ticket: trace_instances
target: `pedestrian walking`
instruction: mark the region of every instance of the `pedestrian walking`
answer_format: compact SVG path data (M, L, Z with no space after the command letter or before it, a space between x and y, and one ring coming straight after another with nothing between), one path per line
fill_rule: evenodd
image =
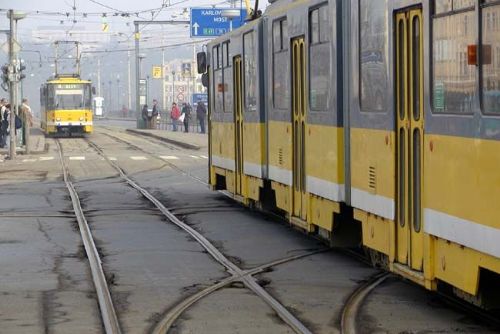
M200 100L198 100L196 112L197 119L200 125L202 135L203 134L205 133L205 127L206 109L205 104Z
M182 110L183 117L184 129L185 129L184 132L187 133L189 132L189 121L191 117L191 107L189 103L184 103Z
M177 131L177 122L179 118L181 115L180 111L176 103L174 102L173 101L170 115L170 117L172 121L173 127L173 131Z
M159 109L158 102L155 98L153 101L152 116L150 122L150 129L156 129L157 118L158 118L160 110Z

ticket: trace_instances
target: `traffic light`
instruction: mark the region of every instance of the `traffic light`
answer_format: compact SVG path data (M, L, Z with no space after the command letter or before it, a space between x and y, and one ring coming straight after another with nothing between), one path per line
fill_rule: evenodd
M26 76L23 72L26 68L26 67L23 62L20 62L16 67L17 80L23 80Z
M4 91L8 91L9 85L9 66L10 65L6 64L1 67L1 77L2 81L0 85Z

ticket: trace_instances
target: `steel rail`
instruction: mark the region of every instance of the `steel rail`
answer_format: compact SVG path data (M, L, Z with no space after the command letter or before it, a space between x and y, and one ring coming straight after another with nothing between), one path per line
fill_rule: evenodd
M58 148L63 174L64 182L69 192L84 246L90 266L92 276L98 299L101 316L106 333L111 334L120 334L121 330L109 290L102 266L102 263L91 233L89 226L84 214L77 191L74 186L69 177L69 172L65 162L61 144L58 139L55 139Z
M343 308L341 319L341 334L357 334L356 318L357 319L358 312L365 298L371 292L391 274L383 272L384 273L379 273L370 278L369 280L362 284L351 294Z
M137 150L151 155L156 159L163 162L164 163L182 174L190 177L201 184L208 185L208 183L201 179L182 169L175 164L170 161L162 159L156 156L154 152L150 152L136 145L116 136L112 135L108 133L103 134L117 141L134 148Z
M109 163L130 186L139 192L152 203L173 223L188 233L218 262L224 266L231 275L241 276L244 284L267 303L277 314L282 320L286 323L297 333L306 334L312 333L308 328L256 282L255 278L251 277L245 276L245 272L238 267L228 259L209 241L198 232L180 220L172 213L153 195L134 181L124 172L122 168L108 158L106 154L94 143L87 139L88 144L92 147Z
M201 299L218 290L226 286L235 282L242 282L242 276L233 275L224 279L217 283L207 287L190 296L183 300L168 311L157 323L151 333L156 334L168 333L171 327L182 313ZM320 250L292 256L273 261L245 271L245 276L250 276L261 273L268 269L278 265L327 251L330 249L320 249Z

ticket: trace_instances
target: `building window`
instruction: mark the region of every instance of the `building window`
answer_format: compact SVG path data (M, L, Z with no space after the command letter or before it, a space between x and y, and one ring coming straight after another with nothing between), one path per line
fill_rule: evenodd
M289 89L289 61L288 46L289 42L288 38L287 23L286 19L281 19L273 22L272 30L273 40L273 104L276 109L289 109L289 98L290 94Z
M469 45L475 44L476 36L476 29L474 23L474 4L470 5L471 1L448 1L444 7L444 1L436 1L436 11L439 15L433 17L433 34L432 39L433 43L432 58L433 64L432 81L433 111L439 113L471 113L476 94L476 81L475 66L468 64L467 49ZM460 9L459 13L454 11Z
M388 104L388 93L389 89L388 78L388 25L387 0L361 0L359 17L360 27L360 101L361 111L383 112L387 110Z

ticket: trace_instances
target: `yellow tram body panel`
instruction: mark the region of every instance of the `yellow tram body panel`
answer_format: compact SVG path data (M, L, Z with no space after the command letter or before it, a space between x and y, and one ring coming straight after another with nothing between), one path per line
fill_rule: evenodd
M238 195L242 201L246 203L249 198L258 202L260 194L260 190L263 186L262 171L265 159L264 154L263 140L265 133L265 124L253 122L245 122L243 128L243 162L242 189L237 191L236 186L236 181L235 140L235 130L234 123L230 122L218 122L212 121L211 127L212 155L212 164L211 168L212 178L212 186L216 186L217 180L215 176L217 174L225 177L227 191L235 195Z
M428 134L425 139L424 152L424 232L430 235L435 242L431 253L433 276L451 284L475 296L479 283L479 267L487 269L500 274L500 228L498 200L500 196L500 175L497 170L500 165L500 141L472 138Z
M56 110L46 111L46 117L42 122L42 128L46 134L50 134L57 133L57 126L83 126L83 133L92 133L93 129L93 115L92 110L88 109L89 110Z
M269 121L269 176L272 181L272 186L275 193L277 207L286 212L291 219L291 222L308 231L312 231L319 227L329 232L333 230L334 213L340 213L340 202L344 201L343 138L343 129L339 127L310 124L305 124L305 169L306 197L304 202L306 214L306 221L301 221L293 218L293 165L292 126L289 122Z
M351 166L354 218L362 223L362 245L387 255L390 269L403 276L430 289L435 289L437 280L443 281L471 295L477 295L481 268L500 274L500 249L498 245L500 226L498 219L498 199L500 195L500 176L498 169L500 162L500 141L427 134L424 141L423 188L422 198L423 218L423 243L414 245L423 255L423 267L420 273L404 268L399 263L397 250L411 241L398 239L395 217L389 215L391 207L395 210L395 168L394 133L390 131L352 128L351 133L352 161ZM364 202L365 206L357 205Z

